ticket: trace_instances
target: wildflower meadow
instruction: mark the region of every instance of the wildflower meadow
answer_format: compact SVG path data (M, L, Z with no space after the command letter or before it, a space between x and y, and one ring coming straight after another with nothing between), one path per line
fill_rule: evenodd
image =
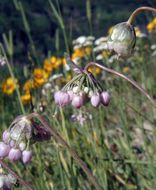
M156 101L156 5L147 2L142 4L134 2L136 8L132 9L130 7L123 17L124 9L116 13L115 21L110 19L116 10L105 12L106 8L114 7L114 1L107 2L108 6L98 6L98 1L87 0L79 3L82 10L74 8L74 1L66 2L54 0L27 2L23 0L11 0L8 4L1 2L1 10L8 13L10 25L8 30L4 20L4 30L1 34L0 47L0 117L1 121L0 160L0 189L5 190L19 189L38 190L156 190L156 184ZM101 26L103 32L98 28L101 18L110 20ZM73 16L80 16L80 23ZM35 17L38 24L32 24ZM47 24L49 18L51 25ZM49 33L43 32L45 28ZM121 5L127 2L121 1Z

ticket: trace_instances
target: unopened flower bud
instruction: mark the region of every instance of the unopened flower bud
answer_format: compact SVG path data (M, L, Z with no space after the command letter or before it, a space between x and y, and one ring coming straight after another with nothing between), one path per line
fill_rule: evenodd
M28 117L26 116L21 115L21 116L16 117L14 121L11 123L11 127L9 133L10 131L10 137L11 139L16 141L20 141L24 139L30 139L32 136L32 123Z
M87 95L89 91L89 88L88 87L84 87L84 91Z
M73 93L78 93L80 90L78 86L74 86L76 87L73 87Z
M84 98L85 97L81 96L76 95L76 97L75 95L72 101L72 105L77 108L81 108L79 107L83 106L84 102Z
M63 106L67 105L70 101L70 97L68 93L60 91L56 92L54 95L55 103L62 107Z
M10 146L4 143L5 142L0 142L0 157L2 157L3 158L7 156L10 150Z
M101 102L104 106L108 106L110 101L110 94L106 91L107 92L102 92L101 95Z
M90 90L89 93L88 97L89 95L90 99L93 95L94 94L92 90Z
M2 138L5 143L8 143L10 138L10 134L6 129L3 133Z
M19 147L20 150L23 151L24 151L26 147L26 143L24 142L20 142Z
M11 139L9 143L10 147L14 147L16 143L16 141L12 140Z
M99 94L94 94L91 98L91 103L94 107L98 107L100 104L101 99Z
M15 148L11 148L10 152L9 153L8 158L13 161L16 161L20 159L22 155L21 151L20 150Z
M32 151L30 151L26 150L22 152L22 160L24 164L26 164L31 161L32 157Z
M135 30L134 30L133 26L127 23L128 22L122 22L124 23L120 23L114 26L111 33L110 34L108 38L107 44L109 49L112 50L114 50L119 56L124 57L129 57L132 53L133 52L136 40Z

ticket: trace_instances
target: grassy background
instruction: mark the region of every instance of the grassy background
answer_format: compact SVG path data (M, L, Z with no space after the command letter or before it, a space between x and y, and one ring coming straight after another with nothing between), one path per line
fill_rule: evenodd
M50 124L58 130L62 136L77 152L97 178L105 190L154 190L156 187L156 162L155 164L156 150L155 138L156 132L155 128L156 120L156 110L145 97L125 81L108 74L107 73L105 79L99 78L106 89L110 90L112 95L111 104L107 107L100 106L97 110L88 104L78 111L69 106L58 110L56 115L53 114L57 108L53 101L52 95L47 100L47 106L41 114L47 117ZM62 146L51 139L51 141L32 145L34 153L32 163L25 167L20 163L10 164L19 174L33 185L36 190L95 190L81 168L77 166L71 156ZM25 10L31 30L30 34L36 47L37 53L40 61L50 51L56 51L55 42L55 36L57 31L59 31L60 48L59 50L60 54L64 52L65 46L61 28L50 8L48 2L35 0L37 1L21 1ZM145 42L142 38L137 40L138 53L131 58L123 61L115 61L110 65L107 59L103 63L121 72L125 66L129 66L129 71L127 75L135 80L144 87L154 97L156 96L155 73L155 56L151 57L150 45L155 42L155 34L148 37ZM139 1L138 3L130 1L121 1L117 2L113 0L106 4L102 0L98 3L92 2L91 6L93 20L92 25L92 31L95 36L101 36L106 33L107 28L113 24L127 19L130 13L136 7L143 5L154 5L153 1ZM0 11L3 16L0 21L1 26L1 33L7 33L9 29L13 30L14 39L14 61L21 63L28 62L28 52L32 53L30 39L27 32L24 28L20 12L16 10L12 2L6 0L0 2L0 6L3 11ZM70 46L73 38L79 35L89 35L88 26L88 20L86 16L86 9L84 1L78 1L74 2L69 0L60 2L60 6L66 28L67 34L69 34L69 23L72 24L71 37L67 35ZM0 107L1 131L9 126L11 122L17 115L21 114L20 107L18 107L18 100L16 95L8 97L0 93ZM72 122L70 118L73 113L79 114L79 112L92 114L93 119L87 122L82 126L78 123ZM136 22L144 25L150 18L148 13L139 17ZM14 65L13 69L16 75L22 79L23 69ZM7 72L5 68L1 68L1 78L5 77ZM37 99L40 100L41 94L39 89L36 93ZM31 107L26 107L26 113L32 112ZM18 189L24 189L21 185ZM83 62L84 66L87 63Z

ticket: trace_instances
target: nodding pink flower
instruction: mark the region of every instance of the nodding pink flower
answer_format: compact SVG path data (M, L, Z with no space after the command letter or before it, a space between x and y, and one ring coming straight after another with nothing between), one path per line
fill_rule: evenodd
M8 158L13 161L15 161L19 160L22 156L22 154L20 150L15 148L11 148L10 152L9 153Z
M74 94L72 90L71 90L66 93L68 93L70 97L70 100L71 102L74 96Z
M54 93L54 100L56 104L59 104L60 96L62 93L61 91L58 91Z
M5 143L8 143L10 138L10 134L6 129L3 133L2 138Z
M101 102L104 106L108 106L110 101L110 94L106 91L104 92L102 92L101 95Z
M11 147L3 142L0 142L0 157L4 158L5 157L9 154L10 148Z
M62 107L68 104L69 102L70 104L70 97L68 93L66 92L59 91L54 94L55 103Z
M100 94L98 93L91 96L91 102L92 106L97 107L99 106L101 101Z
M77 95L73 97L72 104L74 107L79 108L82 106L83 106L84 102L84 96L82 95L83 96Z
M30 162L32 158L32 151L30 151L26 150L22 152L22 160L24 164L26 164Z

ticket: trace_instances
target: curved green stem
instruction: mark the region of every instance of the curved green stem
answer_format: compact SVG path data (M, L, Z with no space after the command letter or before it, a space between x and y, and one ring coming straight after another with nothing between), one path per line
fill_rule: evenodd
M20 184L24 186L29 190L34 190L28 183L19 176L11 169L10 168L2 159L0 159L0 163L3 168L4 168L18 180Z
M81 159L77 154L66 142L60 135L55 128L51 127L44 118L44 117L40 115L37 113L33 113L27 116L30 119L34 118L34 117L38 119L42 124L51 134L55 140L67 149L73 158L77 163L83 170L86 174L87 176L90 180L90 181L94 186L96 190L103 190L103 189L99 183L98 182L96 178L89 169L83 160L81 160Z
M93 65L98 67L102 69L107 72L111 73L120 77L124 79L130 83L136 88L149 99L152 104L156 107L156 103L152 97L145 91L145 89L140 86L133 80L118 72L112 69L106 67L95 62L91 62L87 64L84 69L84 72L88 72L88 68Z
M127 23L131 25L135 18L140 12L144 11L148 11L155 12L156 14L156 9L151 7L145 7L147 6L143 7L140 7L135 10L130 16L127 22Z

